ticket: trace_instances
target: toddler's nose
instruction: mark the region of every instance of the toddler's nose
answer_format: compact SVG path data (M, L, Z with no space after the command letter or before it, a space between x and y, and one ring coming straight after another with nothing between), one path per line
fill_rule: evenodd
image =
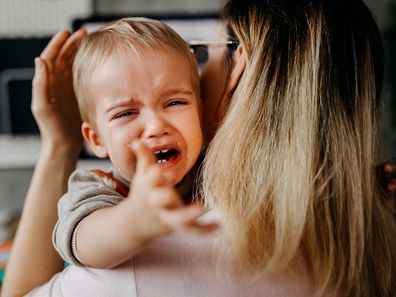
M162 115L153 112L146 115L145 118L143 137L147 138L158 137L159 137L165 134L169 134L170 130L169 124L167 122L163 117Z

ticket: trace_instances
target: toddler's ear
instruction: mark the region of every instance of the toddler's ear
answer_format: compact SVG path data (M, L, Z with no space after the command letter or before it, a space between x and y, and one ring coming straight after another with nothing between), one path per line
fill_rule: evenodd
M98 158L104 158L108 157L108 155L106 147L102 144L99 136L95 131L91 124L87 123L88 122L83 122L82 125L82 133L84 138L87 142L90 148L95 154Z

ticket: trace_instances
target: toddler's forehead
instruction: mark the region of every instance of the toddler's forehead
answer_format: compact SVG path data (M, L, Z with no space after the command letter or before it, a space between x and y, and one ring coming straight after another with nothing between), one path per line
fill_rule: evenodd
M189 73L192 81L194 96L195 95L197 99L200 98L200 82L198 66L196 62L195 58L192 52L188 49L184 50L179 47L175 45L169 44L159 44L158 47L152 48L154 47L142 47L142 51L146 50L150 50L156 52L154 53L159 53L163 54L170 59L175 58L173 57L178 56L178 61L184 64L190 69ZM171 73L178 70L176 69L168 69Z
M100 72L101 78L108 76L109 80L114 73L108 71L109 64L114 69L120 69L120 71L136 71L135 67L142 67L136 69L146 69L151 67L155 70L157 66L160 68L153 57L161 56L161 65L170 65L166 75L171 76L177 76L183 67L186 77L190 75L193 93L198 99L200 96L199 75L197 65L194 57L191 52L182 50L182 49L167 45L158 45L157 47L145 46L140 45L136 47L129 46L127 47L120 47L113 50L102 56L95 65L93 65L90 77L85 82L87 89L92 91L94 87L94 80ZM124 66L131 62L132 67L126 68ZM175 81L178 83L182 84L182 81ZM188 74L185 70L188 69Z

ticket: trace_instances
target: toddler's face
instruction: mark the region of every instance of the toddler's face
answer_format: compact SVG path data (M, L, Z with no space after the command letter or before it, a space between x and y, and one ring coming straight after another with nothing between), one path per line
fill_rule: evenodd
M150 148L157 158L157 163L161 168L166 176L175 184L179 182L192 167L200 153L202 141L198 103L198 96L191 67L187 58L171 48L166 48L155 51L150 49L142 50L138 56L130 51L119 51L108 58L103 65L94 72L88 90L88 94L95 110L96 127L95 131L98 137L97 146L90 144L99 157L109 156L112 162L124 178L131 180L135 169L135 157L130 147L133 139L139 139Z

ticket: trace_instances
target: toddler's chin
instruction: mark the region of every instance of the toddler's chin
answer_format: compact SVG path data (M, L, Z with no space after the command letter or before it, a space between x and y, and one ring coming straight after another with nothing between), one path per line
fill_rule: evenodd
M172 172L164 172L164 178L166 178L166 180L174 186L176 186L181 180L182 182L183 176L180 176L176 175Z

